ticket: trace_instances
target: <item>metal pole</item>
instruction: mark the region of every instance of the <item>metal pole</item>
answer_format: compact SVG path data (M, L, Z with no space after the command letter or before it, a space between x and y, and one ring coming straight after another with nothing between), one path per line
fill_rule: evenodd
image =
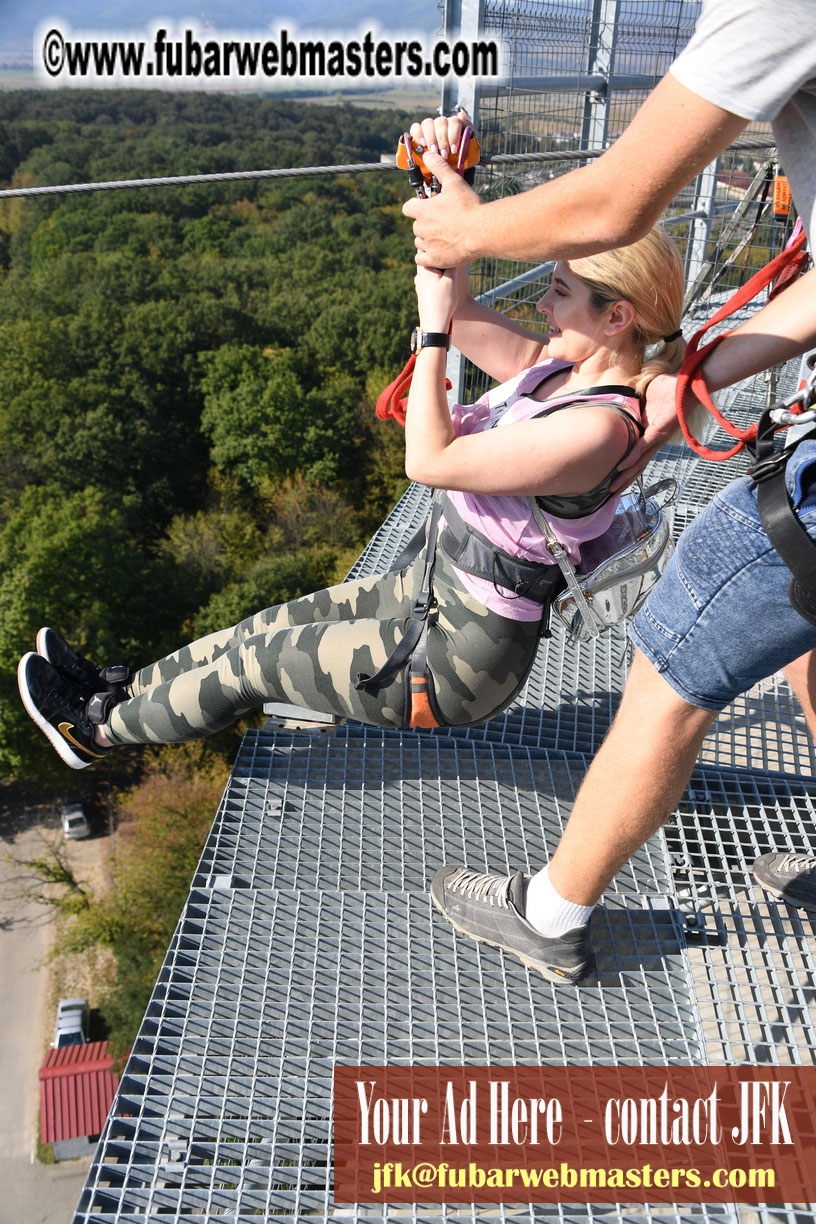
M603 148L607 144L609 112L609 80L613 72L619 10L619 0L594 0L590 36L587 53L586 73L588 77L600 77L604 84L586 93L583 106L582 133L582 148Z
M515 290L542 279L552 271L555 265L554 261L548 261L534 267L523 273L478 295L475 299L478 303L492 306L496 299L507 296Z
M478 40L482 35L484 22L485 0L445 0L444 29L445 38L450 45L459 40L470 42ZM477 78L471 76L463 78L445 78L441 99L443 113L451 113L459 105L463 106L472 120L474 128L478 131L479 85Z
M444 19L444 33L449 45L461 39L470 42L478 40L482 36L484 22L485 0L446 0ZM464 107L476 131L479 131L479 82L474 76L457 80L446 78L443 86L441 104L442 113L451 114L459 106ZM462 402L464 397L465 363L459 351L453 348L449 351L446 373L452 387L451 396L452 402Z
M690 227L685 270L686 284L691 285L695 283L707 261L712 219L714 209L719 162L719 157L702 171L696 178L693 208L695 216Z

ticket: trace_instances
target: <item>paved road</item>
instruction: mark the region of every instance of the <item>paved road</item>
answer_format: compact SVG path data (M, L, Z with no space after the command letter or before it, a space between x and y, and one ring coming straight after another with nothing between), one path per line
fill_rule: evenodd
M11 898L9 881L16 871L4 858L0 857L0 1185L0 1224L70 1224L85 1179L89 1158L45 1167L34 1160L35 1129L39 1103L38 1071L43 1055L43 1038L49 1018L45 1016L46 974L40 966L48 945L50 917L41 905ZM43 814L34 812L28 820L13 809L0 812L0 856L14 848L16 853L33 853L42 845L36 826L31 823Z
M4 1188L0 1204L0 1224L71 1224L91 1158L46 1166L32 1162L27 1158L0 1158L0 1179Z

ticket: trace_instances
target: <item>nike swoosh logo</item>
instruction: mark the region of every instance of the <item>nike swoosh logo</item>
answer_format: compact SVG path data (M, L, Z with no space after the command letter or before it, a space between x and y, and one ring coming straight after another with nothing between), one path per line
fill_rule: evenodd
M72 734L72 725L68 722L63 722L58 725L59 732L74 746L87 755L100 759L105 755L104 753L94 752L78 741Z

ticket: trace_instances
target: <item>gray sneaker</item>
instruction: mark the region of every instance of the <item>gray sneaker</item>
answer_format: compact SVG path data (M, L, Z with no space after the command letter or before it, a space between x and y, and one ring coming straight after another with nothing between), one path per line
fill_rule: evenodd
M756 860L753 866L754 879L766 890L793 906L816 912L816 856L802 853L769 853Z
M594 962L588 924L557 937L548 938L536 931L524 918L524 894L525 878L520 871L512 876L479 873L464 867L444 866L433 875L430 890L433 902L456 929L476 940L513 953L527 966L540 972L546 979L559 984L577 985L591 970Z

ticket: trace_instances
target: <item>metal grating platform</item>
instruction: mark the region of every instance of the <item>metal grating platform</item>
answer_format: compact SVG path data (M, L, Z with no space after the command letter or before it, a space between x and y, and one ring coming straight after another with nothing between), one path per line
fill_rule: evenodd
M426 895L399 892L231 890L193 890L160 977L81 1201L77 1218L103 1222L130 1218L238 1219L272 1215L292 1220L323 1218L405 1218L399 1211L335 1210L331 1197L331 1075L335 1063L532 1064L636 1061L645 1055L658 1063L699 1061L694 1006L688 994L673 915L665 909L628 910L612 906L603 913L596 932L602 979L585 990L562 992L530 976L520 963L488 954L436 919ZM462 1210L418 1209L416 1219L462 1218ZM494 1219L519 1218L517 1207L480 1211ZM523 1212L529 1218L559 1218L557 1207ZM571 1219L595 1218L589 1208L569 1212ZM644 1218L645 1212L629 1211L627 1218Z
M812 851L816 799L816 784L812 779L752 771L713 769L699 765L673 822L664 829L679 906L687 911L686 926L689 971L702 1018L704 1040L710 1062L761 1064L813 1064L816 1060L814 948L816 944L816 920L803 911L795 910L752 887L751 866L756 857L771 850Z
M389 568L426 519L430 506L430 490L421 485L411 484L395 507L349 571L348 578L357 578L383 572Z
M222 878L230 887L394 889L426 893L429 876L442 862L465 860L477 870L532 870L556 845L586 767L586 758L558 752L537 752L526 747L482 744L436 736L358 729L334 738L272 735L265 732L247 732L192 886L207 886ZM671 878L662 842L653 840L631 860L615 881L614 892L622 898L639 898L671 891Z
M625 681L630 649L623 628L574 648L558 628L544 644L527 684L509 710L480 728L417 734L379 731L350 723L318 736L263 729L246 734L74 1218L75 1223L339 1219L352 1221L603 1220L798 1222L806 1217L786 1208L741 1211L710 1207L345 1207L332 1204L330 1160L332 1069L336 1063L816 1063L814 921L753 891L750 869L754 857L772 848L809 850L816 802L813 746L783 678L774 676L723 713L711 733L675 821L638 853L617 878L592 922L599 977L577 990L558 990L509 957L460 937L431 909L427 878L443 861L467 861L474 869L534 870L554 847L592 754L608 727ZM668 448L651 464L650 477L680 469L684 489L674 530L688 522L745 461L713 466ZM412 486L355 566L354 574L372 573L391 563L426 515L428 491Z
M336 1063L531 1063L811 1061L816 1045L807 1010L814 992L809 928L750 891L749 862L770 843L802 848L802 825L812 818L816 789L797 779L698 768L675 827L648 845L593 918L600 976L577 991L559 990L526 971L518 961L461 938L431 909L415 847L427 845L432 864L460 852L475 866L527 866L558 829L588 761L578 756L374 731L324 738L257 733L246 736L74 1219L96 1224L117 1220L245 1220L272 1215L287 1219L405 1219L404 1211L334 1208L330 1193L331 1070ZM489 1208L415 1208L413 1219L644 1219L643 1212L519 1207ZM654 1209L648 1219L737 1219L723 1209Z

